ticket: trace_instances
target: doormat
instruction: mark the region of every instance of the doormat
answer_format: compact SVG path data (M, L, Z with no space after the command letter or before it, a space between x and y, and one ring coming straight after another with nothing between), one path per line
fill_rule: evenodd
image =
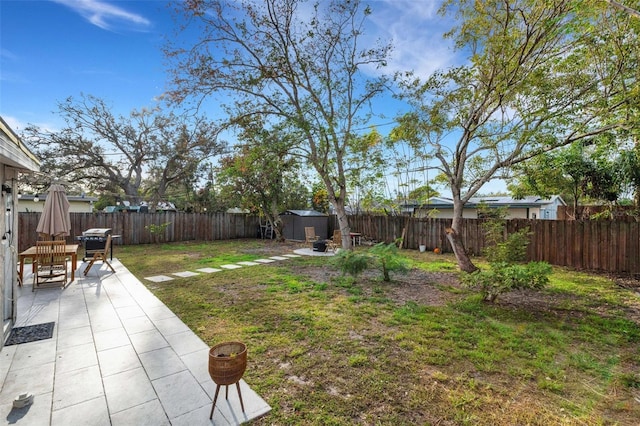
M5 344L5 346L20 344L52 338L54 326L55 322L45 323L13 328Z

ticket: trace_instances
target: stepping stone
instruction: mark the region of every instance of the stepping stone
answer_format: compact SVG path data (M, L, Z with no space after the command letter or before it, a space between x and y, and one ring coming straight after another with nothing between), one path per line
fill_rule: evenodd
M254 266L260 264L255 262L249 261L240 261L242 262L238 262L238 264L246 266Z
M287 257L279 256L274 256L270 257L270 259L279 260L288 260L288 258Z
M163 275L159 275L157 276L145 277L145 279L156 283L161 282L170 281L174 279L174 278L167 276Z
M188 271L185 271L181 272L173 273L172 275L185 278L186 277L191 277L199 275L199 274L194 272Z
M233 264L227 264L225 265L221 265L220 267L228 270L242 268L242 266L241 265Z
M295 254L286 254L282 256L284 256L290 258L297 258L302 257L302 256Z
M210 268L208 267L206 268L197 269L197 271L205 273L211 273L223 271L220 269L214 268Z
M275 262L275 260L271 259L256 259L255 262L264 263L270 263Z

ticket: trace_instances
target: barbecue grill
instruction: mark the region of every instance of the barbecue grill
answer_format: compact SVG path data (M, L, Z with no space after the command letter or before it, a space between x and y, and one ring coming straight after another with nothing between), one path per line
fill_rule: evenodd
M83 243L84 253L83 261L86 261L87 258L92 257L94 253L104 251L107 238L112 232L111 228L92 228L83 232L83 236L75 237ZM111 260L113 256L113 250L111 250Z

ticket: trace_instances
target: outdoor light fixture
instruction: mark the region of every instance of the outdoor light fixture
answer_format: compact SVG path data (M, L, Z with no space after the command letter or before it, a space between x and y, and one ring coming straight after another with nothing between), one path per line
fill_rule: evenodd
M33 201L37 203L38 201L39 203L39 194L35 194Z

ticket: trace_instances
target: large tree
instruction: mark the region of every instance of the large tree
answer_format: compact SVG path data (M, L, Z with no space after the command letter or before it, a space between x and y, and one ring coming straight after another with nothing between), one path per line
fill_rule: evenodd
M622 127L626 124L616 112L624 108L629 92L624 87L637 84L636 71L631 69L637 57L638 35L628 24L629 16L600 2L584 0L449 0L440 11L444 14L453 13L458 24L448 34L460 54L466 56L462 65L437 72L425 79L408 74L401 81L405 99L413 105L412 111L403 117L392 135L420 147L429 146L437 168L449 185L454 203L454 215L448 236L462 270L470 272L476 269L466 252L461 238L463 205L488 181L500 177L514 165L545 152ZM615 42L623 38L637 50L629 50L627 44Z
M369 101L384 89L384 79L366 79L360 68L383 66L389 50L389 46L360 46L364 21L371 11L358 1L330 1L312 4L303 0L228 1L222 0L189 0L176 3L176 8L188 24L202 24L196 28L183 27L183 31L200 39L182 49L178 38L165 49L174 75L174 88L170 93L172 99L179 102L188 98L203 101L217 95L226 107L231 123L253 115L264 117L266 122L288 127L299 134L297 149L318 173L327 190L329 200L336 212L345 248L350 246L350 229L345 209L347 197L347 157L357 129L367 122Z
M219 172L217 176L220 186L226 187L226 191L236 193L243 207L255 211L264 216L275 232L277 241L284 241L282 221L279 216L282 211L288 208L296 208L300 206L300 200L305 207L309 192L304 190L299 178L301 169L299 162L289 152L291 135L272 129L268 130L261 127L260 123L253 123L245 126L239 138L242 144L236 146L232 153L221 158Z
M508 187L514 197L519 198L529 195L537 195L543 197L548 197L558 194L563 196L566 201L570 201L573 205L573 211L577 213L579 203L584 200L591 199L609 202L617 201L626 186L621 173L620 160L616 158L616 152L610 152L614 145L607 141L599 145L592 141L586 145L582 142L577 142L569 146L554 151L541 154L525 162L514 166L513 177Z
M82 96L80 100L69 98L59 104L59 112L67 124L62 130L54 131L29 125L25 130L24 138L32 144L42 160L42 170L54 176L64 177L66 181L79 184L90 190L124 195L130 202L137 203L145 196L157 200L163 200L168 188L184 180L192 179L203 159L216 155L221 151L222 145L217 138L219 130L213 123L202 117L161 113L159 109L143 109L131 112L129 117L114 115L104 100L91 96Z

